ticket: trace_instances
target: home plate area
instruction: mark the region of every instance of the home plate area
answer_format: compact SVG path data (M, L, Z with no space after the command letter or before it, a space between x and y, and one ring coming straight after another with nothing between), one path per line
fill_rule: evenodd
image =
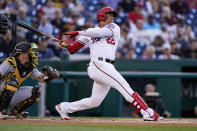
M182 126L197 126L197 119L166 119L162 121L143 121L143 119L125 118L102 118L104 117L98 118L89 118L85 117L81 118L77 117L72 118L72 120L64 121L62 120L58 117L47 117L41 118L35 117L35 118L17 119L0 120L0 124L27 124L46 125L65 125L63 124L72 125L152 125L150 126L157 125L163 125Z

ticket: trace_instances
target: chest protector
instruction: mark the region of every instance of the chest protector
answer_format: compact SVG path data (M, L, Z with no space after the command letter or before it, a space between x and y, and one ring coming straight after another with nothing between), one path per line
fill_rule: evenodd
M9 63L10 66L14 67L14 71L9 73L5 79L8 79L12 77L16 77L16 79L17 79L19 83L17 88L21 87L20 86L24 81L26 79L32 74L33 68L37 68L32 64L31 64L27 67L23 66L20 62L19 60L14 57L9 57L5 60Z

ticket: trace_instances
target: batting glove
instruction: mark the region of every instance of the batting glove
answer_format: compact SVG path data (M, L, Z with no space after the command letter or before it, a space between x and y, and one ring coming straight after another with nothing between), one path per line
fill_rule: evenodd
M74 37L80 34L79 33L78 31L73 31L75 32L65 32L62 34L69 35L72 37Z
M67 48L68 46L68 42L64 41L61 41L60 44L61 47Z

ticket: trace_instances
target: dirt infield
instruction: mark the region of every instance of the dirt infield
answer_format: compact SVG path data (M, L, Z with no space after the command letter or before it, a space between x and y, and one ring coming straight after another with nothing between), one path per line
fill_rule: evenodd
M9 120L0 120L0 124L24 124L47 125L140 125L138 126L145 125L151 125L149 126L155 125L174 126L197 126L197 119L166 119L163 121L149 122L151 121L144 121L141 119L123 118L73 118L73 119L68 121L64 121L60 120L60 118L53 117L51 118L29 118L21 120L20 119L16 120L17 119Z

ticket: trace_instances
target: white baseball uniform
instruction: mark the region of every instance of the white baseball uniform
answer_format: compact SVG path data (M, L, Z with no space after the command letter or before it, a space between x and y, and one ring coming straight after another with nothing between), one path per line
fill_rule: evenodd
M120 35L120 29L118 25L114 23L110 23L102 28L99 27L91 28L85 31L79 31L79 33L80 37L79 37L78 41L85 44L89 43L91 60L88 67L88 74L90 78L94 80L93 88L91 97L83 99L78 101L72 102L62 102L60 105L62 111L68 113L72 113L78 111L92 108L96 107L100 105L110 89L110 87L112 87L118 90L124 97L128 102L132 103L134 99L133 100L132 93L134 92L129 85L125 79L118 73L113 64L109 63L104 60L108 59L111 60L115 60L115 54L119 43Z

